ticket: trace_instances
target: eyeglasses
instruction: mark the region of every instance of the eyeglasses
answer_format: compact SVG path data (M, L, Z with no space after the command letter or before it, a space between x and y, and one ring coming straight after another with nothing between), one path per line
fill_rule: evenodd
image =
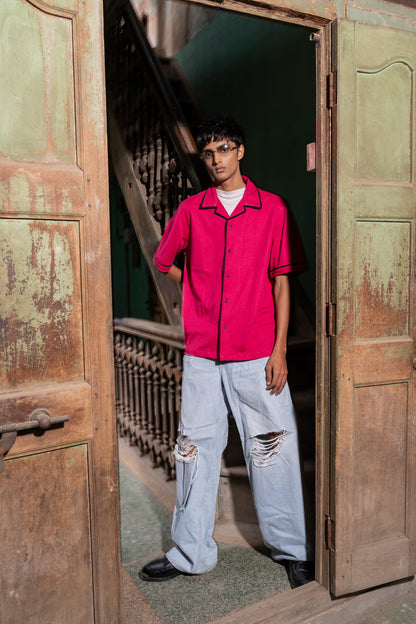
M218 153L220 155L226 156L227 155L232 151L238 148L238 146L234 146L232 147L226 143L222 145L220 145L217 149L211 150L204 150L200 155L201 160L209 161L213 159L215 153Z

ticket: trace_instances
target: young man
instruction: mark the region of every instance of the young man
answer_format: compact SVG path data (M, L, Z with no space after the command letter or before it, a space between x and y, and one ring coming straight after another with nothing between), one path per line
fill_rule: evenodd
M174 280L182 281L182 271L173 264L178 253L185 250L185 264L183 280L183 315L186 351L184 358L181 419L175 452L177 473L177 502L173 519L172 536L176 544L166 555L147 564L139 573L145 581L164 581L182 574L204 574L217 564L217 548L213 535L222 452L227 444L228 412L232 412L240 434L259 522L265 544L270 548L272 559L285 565L292 588L312 581L309 559L311 554L307 536L295 417L287 381L286 347L289 318L289 286L288 273L305 270L307 265L296 229L282 200L277 196L259 189L240 172L240 162L244 155L244 140L241 128L233 120L220 118L203 124L197 138L197 146L213 182L209 189L183 201L168 225L154 258L155 266Z

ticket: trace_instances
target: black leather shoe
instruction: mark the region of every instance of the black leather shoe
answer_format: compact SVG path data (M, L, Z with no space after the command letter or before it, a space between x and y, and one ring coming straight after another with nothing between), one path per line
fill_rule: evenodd
M174 567L165 556L164 556L151 561L143 567L138 576L143 580L157 582L169 580L184 573Z
M291 588L293 589L299 587L308 583L314 580L312 573L312 566L311 562L305 561L299 561L284 560L282 563L286 570Z

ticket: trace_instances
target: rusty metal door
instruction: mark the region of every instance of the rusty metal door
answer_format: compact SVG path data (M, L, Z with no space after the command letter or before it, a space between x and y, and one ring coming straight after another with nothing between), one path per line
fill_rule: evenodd
M2 552L0 578L0 623L67 624L108 623L119 622L119 555L117 459L114 421L109 237L101 0L0 0L0 458L0 540Z
M331 554L331 590L337 596L407 577L415 573L416 510L415 505L415 296L416 136L416 34L377 26L340 21L333 25L333 68L336 73L337 93L334 107L333 184L334 223L333 242L334 281L333 290L336 318L333 358L332 468L330 525L336 532Z

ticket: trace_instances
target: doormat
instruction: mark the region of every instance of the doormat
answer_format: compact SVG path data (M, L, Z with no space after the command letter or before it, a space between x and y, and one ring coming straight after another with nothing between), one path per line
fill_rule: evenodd
M127 466L120 460L120 513L122 565L157 616L162 624L204 624L254 603L272 595L290 589L284 568L272 561L266 552L260 552L252 548L224 543L218 543L219 553L217 566L207 574L196 576L179 576L169 581L161 583L151 583L143 581L138 577L138 572L148 561L161 555L169 549L172 544L170 535L171 513L130 470Z

